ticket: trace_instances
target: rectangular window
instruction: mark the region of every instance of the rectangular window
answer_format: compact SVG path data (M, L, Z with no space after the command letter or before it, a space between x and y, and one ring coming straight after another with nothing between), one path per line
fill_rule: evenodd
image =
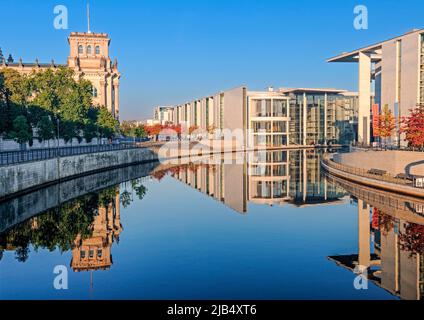
M286 133L287 131L287 122L285 121L277 121L273 122L273 132L276 133Z
M272 136L270 135L254 135L254 144L255 146L270 147L272 146Z
M253 127L254 133L271 133L271 122L253 122Z
M206 116L206 128L209 129L209 98L207 98L206 101L206 105L205 110L206 108L205 112Z
M272 153L267 151L258 151L253 154L253 160L254 158L256 162L261 163L271 163L272 161Z
M197 109L198 105L196 101L194 104L194 125L197 126L198 124L198 120L197 118L198 114Z
M94 250L89 250L89 257L91 260L94 256Z
M220 129L223 130L224 128L224 96L222 93L220 96Z
M277 99L273 100L273 116L276 117L287 117L288 101L286 100L275 100Z
M286 165L274 165L273 168L273 176L276 177L286 176L287 172L286 171Z
M81 259L85 259L86 256L86 252L85 251L81 251L80 254Z
M273 162L276 163L283 163L287 162L287 151L275 151L277 152L273 152Z
M287 181L283 180L285 181L278 181L273 183L273 197L276 198L284 198L287 194Z
M271 115L271 101L270 99L264 100L253 100L254 112L254 116L257 117L270 117Z
M264 182L260 181L257 185L257 197L267 199L271 198L272 192L271 187L272 189L272 183L270 182Z
M275 147L286 146L287 144L287 136L285 135L274 135L273 138L273 146Z
M258 177L259 176L271 176L271 166L267 165L253 165L252 168L251 175L254 176Z

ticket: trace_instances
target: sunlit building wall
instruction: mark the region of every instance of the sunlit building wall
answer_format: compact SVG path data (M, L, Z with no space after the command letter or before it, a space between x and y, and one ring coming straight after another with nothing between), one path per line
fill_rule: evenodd
M281 93L270 90L263 92L249 92L247 97L248 101L248 128L250 132L249 143L249 147L264 147L271 148L288 146L289 142L289 127L290 111L289 106L290 102L290 98Z
M374 80L376 99L375 100L381 112L386 105L390 109L398 120L410 114L410 110L414 108L419 104L424 104L424 29L414 29L405 34L363 47L349 52L345 52L328 60L328 62L359 63L358 89L359 103L358 120L358 142L367 144L371 143L371 122L372 118L370 98L372 94L372 84Z
M347 145L357 140L358 114L358 94L346 91L333 89L286 89L262 91L249 91L244 86L231 90L225 91L174 107L171 112L174 123L183 125L186 129L185 137L219 139L223 137L216 133L227 129L235 135L236 130L243 132L244 138L243 145L252 148L278 148L288 146L339 144Z

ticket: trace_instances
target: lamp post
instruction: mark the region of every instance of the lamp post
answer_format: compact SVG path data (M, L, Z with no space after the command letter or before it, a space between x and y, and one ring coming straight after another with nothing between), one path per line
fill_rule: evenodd
M60 120L58 115L57 117L57 155L59 158L60 154L59 152L60 148Z
M58 110L56 114L57 133L57 156L59 159L60 155L60 110Z

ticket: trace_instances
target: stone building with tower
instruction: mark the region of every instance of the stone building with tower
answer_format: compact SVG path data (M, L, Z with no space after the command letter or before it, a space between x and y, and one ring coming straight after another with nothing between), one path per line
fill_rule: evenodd
M16 62L10 55L8 59L0 60L0 70L8 68L18 71L19 73L28 75L34 72L49 69L55 69L59 67L68 67L75 71L75 80L84 79L89 80L93 86L93 101L94 105L107 107L110 112L119 120L120 103L119 98L119 84L121 75L118 69L118 63L116 59L112 62L109 52L109 48L111 40L106 33L94 33L89 31L87 32L72 32L68 39L70 50L69 56L66 64L56 64L53 59L50 63L40 63L37 58L33 63L23 62L21 58Z

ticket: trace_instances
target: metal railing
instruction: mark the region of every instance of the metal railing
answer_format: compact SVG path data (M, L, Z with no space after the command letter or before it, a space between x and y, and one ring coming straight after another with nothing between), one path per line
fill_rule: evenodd
M125 144L117 144L95 145L83 146L67 147L53 148L39 149L16 151L6 151L0 152L0 166L6 166L21 163L45 160L62 157L74 156L84 154L114 151L138 148L143 148L154 147L158 144L149 143L137 144L123 143Z
M401 178L399 177L395 177L386 173L385 175L372 173L372 170L369 170L361 168L354 167L338 163L331 159L329 155L325 155L322 161L325 165L329 167L346 173L367 178L399 185L408 186L421 189L424 189L424 185L423 187L418 186L417 179L422 179L422 177L414 176L409 176L405 175Z
M355 143L357 144L351 144L351 147L359 149L374 151L405 151L412 152L410 151L417 152L424 152L424 148L413 147L395 146L390 145L384 146L373 146L369 145L359 144Z

